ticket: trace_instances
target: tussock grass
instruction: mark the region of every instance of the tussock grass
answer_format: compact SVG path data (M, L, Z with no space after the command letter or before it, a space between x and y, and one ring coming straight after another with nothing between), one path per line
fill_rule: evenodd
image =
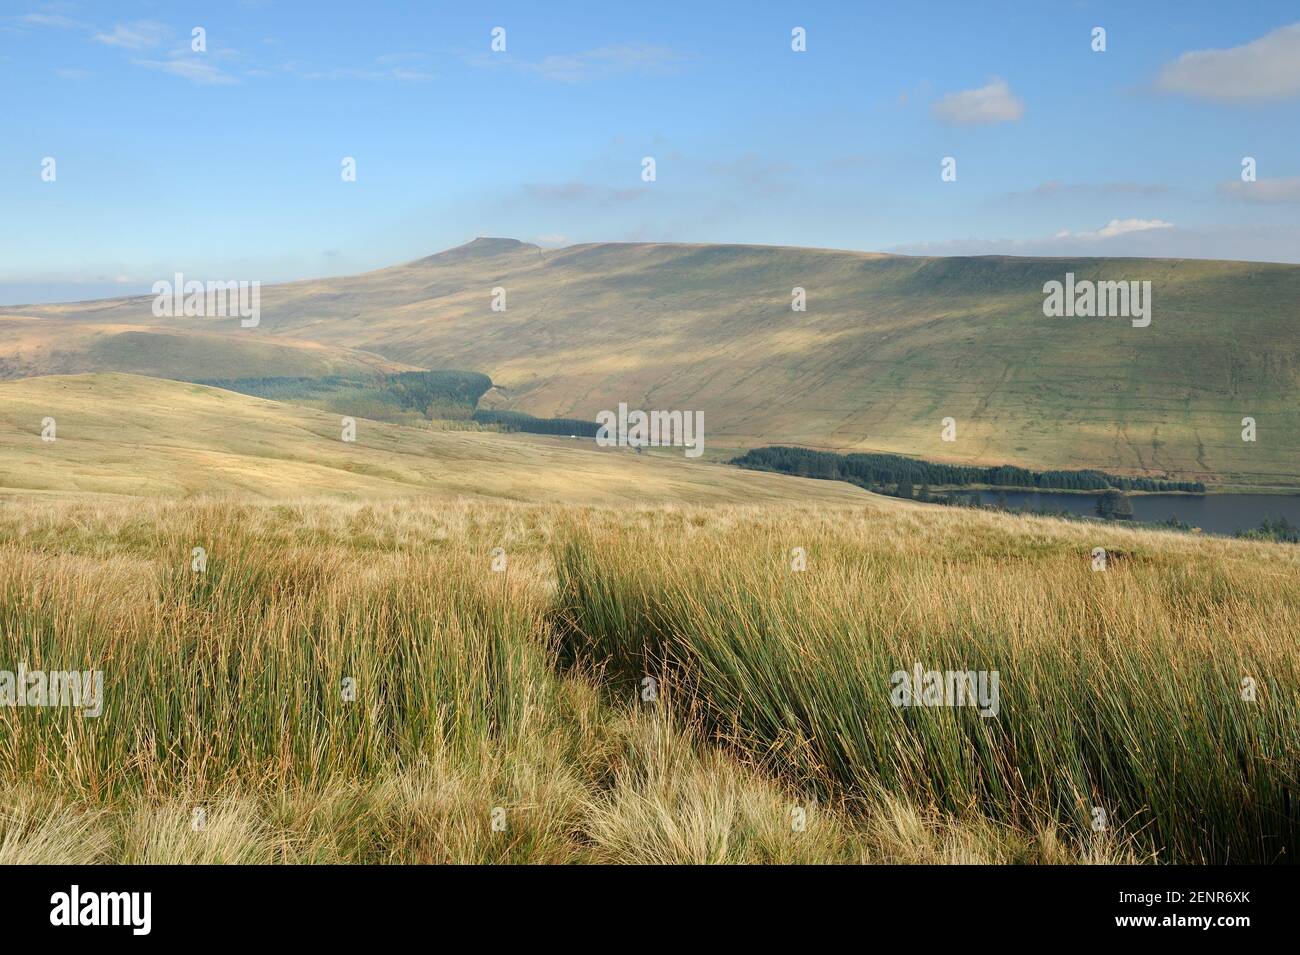
M1094 844L1095 809L1141 852L1179 862L1269 862L1294 859L1300 848L1300 580L1294 555L1281 548L1252 550L1218 542L1174 540L1170 535L1095 527L1068 532L1056 522L941 515L923 526L919 508L907 514L772 515L716 533L579 529L556 549L567 658L601 662L612 681L631 687L647 673L673 684L715 737L754 765L822 795L879 802L895 798L958 817L975 813L1021 832L1053 832L1081 846ZM999 671L1001 690L997 718L981 718L975 707L899 708L891 702L891 675L918 663L926 670ZM1101 572L1091 570L1091 547L1105 546L1128 555ZM807 549L807 571L793 572L790 550ZM1242 700L1242 680L1256 681L1256 700Z
M98 719L64 707L0 709L0 862L321 863L630 863L1033 862L1290 859L1295 840L1296 705L1297 560L1287 547L1120 530L1095 543L1075 524L902 506L607 509L434 501L264 504L9 500L0 503L0 668L102 669L106 701ZM1002 669L1001 716L889 707L888 675L917 659L929 666ZM1087 555L1096 544L1129 554L1103 575L1090 573ZM1230 699L1243 671L1257 676L1260 700L1249 708ZM1086 827L1090 805L1105 805L1112 827L1098 834ZM788 549L807 547L808 571L789 571ZM657 701L639 699L642 677L661 679ZM191 550L207 549L207 571L191 571ZM491 550L506 549L508 570L491 571ZM343 699L343 678L355 678L356 701ZM493 810L504 809L505 830L492 829Z

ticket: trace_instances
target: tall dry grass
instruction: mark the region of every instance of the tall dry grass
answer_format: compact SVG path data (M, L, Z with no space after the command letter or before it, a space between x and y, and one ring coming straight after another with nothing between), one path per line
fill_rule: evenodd
M581 528L556 548L566 658L602 664L612 681L630 689L647 674L670 682L717 739L757 767L824 795L876 803L892 797L959 817L975 814L1022 831L1053 826L1078 846L1088 845L1100 823L1144 853L1178 862L1270 862L1295 860L1300 842L1300 580L1295 550L1090 525L911 509L894 513L774 514L715 532L687 524L665 532ZM993 719L971 707L907 708L891 703L891 675L920 663L925 670L998 671L1001 709ZM1098 545L1111 551L1105 571L1093 571L1091 552ZM795 547L806 549L807 570L792 570Z
M1275 809L1295 788L1295 685L1296 565L1285 548L1116 532L1125 557L1102 579L1087 572L1078 527L902 508L585 509L485 503L309 503L269 505L11 499L0 503L0 668L101 669L105 675L104 713L95 719L68 708L0 708L0 862L1061 862L1160 858L1281 857L1295 837ZM998 726L960 713L882 711L877 666L910 652L928 663L994 661L1006 673ZM1243 664L1260 678L1256 710L1197 704ZM1081 831L1078 797L1105 798L1114 826L1104 832ZM1152 690L1144 712L1132 711L1146 672L1175 683ZM643 674L668 674L654 703L637 696ZM789 573L785 551L806 545L809 571ZM191 550L206 548L207 571L191 571ZM507 553L505 573L490 569L493 547ZM343 698L344 677L355 680L356 701ZM505 831L492 829L493 809L504 809ZM1163 785L1145 774L1174 766ZM1231 656L1210 652L1227 639Z

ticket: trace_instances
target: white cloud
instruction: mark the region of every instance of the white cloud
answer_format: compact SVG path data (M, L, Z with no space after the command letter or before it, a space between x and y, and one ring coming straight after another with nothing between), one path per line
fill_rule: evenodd
M159 70L201 85L229 85L239 82L236 78L208 62L194 59L176 58L167 60L133 60L136 65Z
M1300 177L1289 178L1261 179L1255 182L1230 181L1219 184L1218 191L1222 195L1245 201L1263 203L1283 203L1300 202Z
M1127 219L1113 219L1105 226L1098 230L1093 231L1073 232L1063 230L1055 234L1054 239L1072 238L1088 240L1108 239L1136 232L1140 232L1155 229L1166 229L1173 228L1173 224L1162 220L1147 220L1131 218Z
M949 93L931 107L932 115L941 122L956 125L974 125L1000 123L1019 120L1024 115L1024 103L1015 96L1006 82L999 77L992 77L985 86L975 89Z
M377 81L395 80L403 82L419 83L430 82L436 78L434 74L422 65L428 58L422 54L383 54L374 60L378 67L338 67L324 70L312 68L300 62L286 62L280 67L281 71L303 80L314 81L331 81L344 80Z
M1300 22L1278 29L1249 43L1230 48L1186 52L1162 69L1156 80L1156 89L1221 102L1232 102L1300 96Z
M61 29L87 29L88 25L80 21L58 14L50 14L32 13L22 17L20 21L27 25Z
M582 80L599 73L635 73L643 76L670 72L678 57L668 48L643 44L624 44L602 47L574 54L548 56L532 67L538 74L548 79L566 81Z
M93 40L107 45L116 46L135 51L147 49L157 46L168 38L171 31L165 25L151 21L139 21L129 24L119 24L114 27L112 33L96 33Z
M970 238L935 242L920 242L904 244L887 250L903 254L944 256L1005 255L1055 257L1087 257L1092 256L1208 259L1300 263L1300 227L1269 225L1234 226L1228 225L1182 227L1170 225L1165 227L1113 231L1104 237L1105 228L1092 232L1073 233L1066 231L1050 236L1021 239Z
M22 21L30 25L66 29L84 29L90 32L92 41L138 54L160 47L173 46L174 30L165 24L147 20L116 24L110 32L101 32L94 26L54 14L28 14ZM240 82L238 78L215 65L215 61L241 58L237 52L229 49L215 50L200 59L192 58L188 38L171 50L163 49L155 53L167 59L131 59L135 65L168 73L203 85L227 85ZM74 80L89 78L92 74L88 71L74 68L56 68L53 73L63 79Z
M674 72L681 64L683 58L667 47L635 43L612 45L569 54L554 54L535 61L497 54L476 56L468 60L472 65L488 67L507 67L557 82L578 82L612 74L633 74L641 76L665 75Z

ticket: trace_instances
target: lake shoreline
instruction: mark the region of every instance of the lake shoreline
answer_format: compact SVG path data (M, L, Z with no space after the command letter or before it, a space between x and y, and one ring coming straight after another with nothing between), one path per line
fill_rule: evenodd
M1133 514L1122 519L1125 524L1197 528L1206 533L1228 536L1258 530L1263 522L1284 520L1295 526L1300 526L1300 494L1240 494L1134 493L1125 495ZM974 498L982 509L1001 509L1015 513L1068 517L1072 519L1105 519L1094 510L1099 494L1055 491L1029 491L994 488L949 491L949 496Z
M1133 498L1154 496L1165 497L1200 498L1215 496L1224 497L1243 495L1264 495L1280 497L1300 497L1300 488L1281 486L1232 485L1233 490L1225 490L1226 486L1207 487L1206 491L1158 491L1136 490L1121 491L1128 497ZM1070 489L1054 488L1046 489L1023 486L973 484L969 485L936 485L931 487L932 493L956 493L976 491L996 493L1000 491L1020 493L1044 493L1091 497L1098 497L1108 489Z

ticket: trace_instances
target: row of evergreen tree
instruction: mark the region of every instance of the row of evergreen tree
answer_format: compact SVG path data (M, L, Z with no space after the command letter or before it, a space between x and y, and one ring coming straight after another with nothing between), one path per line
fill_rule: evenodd
M1257 528L1237 533L1238 537L1257 540L1266 540L1279 542L1300 543L1300 528L1290 523L1286 517L1272 519L1265 517Z
M579 419L561 418L540 418L517 411L503 410L481 410L474 411L473 420L481 424L496 425L503 430L555 435L564 435L593 438L597 435L600 427L596 422Z
M349 401L366 400L431 417L453 409L467 417L483 394L492 387L491 379L483 373L452 370L433 370L367 375L281 376L238 378L194 379L197 383L273 400L324 402L347 414Z
M891 454L875 453L843 454L786 446L753 449L732 460L732 464L751 469L772 471L814 478L841 480L871 488L901 484L957 487L975 485L1026 489L1100 491L1111 489L1126 491L1180 491L1205 493L1203 482L1173 481L1115 476L1094 470L1063 471L1059 470L1039 472L1009 465L986 467L941 464Z

